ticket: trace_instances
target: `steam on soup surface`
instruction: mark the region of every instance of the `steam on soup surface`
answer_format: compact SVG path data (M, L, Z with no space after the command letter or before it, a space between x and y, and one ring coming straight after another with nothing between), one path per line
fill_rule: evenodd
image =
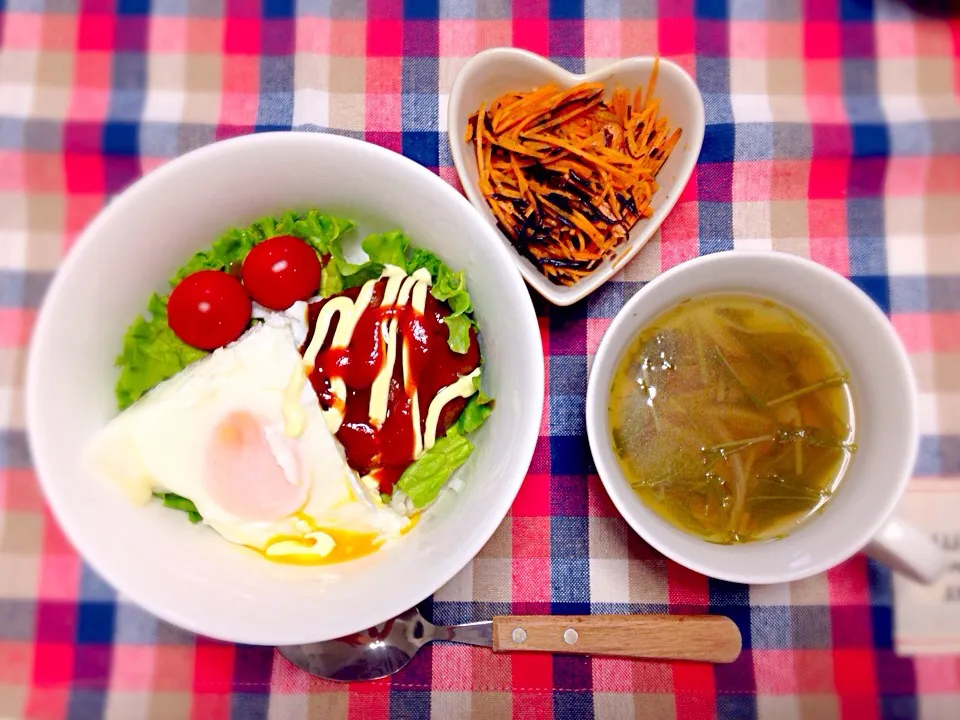
M825 338L790 311L768 299L748 295L716 294L689 299L658 317L639 334L625 352L612 381L609 414L614 450L629 481L642 500L668 522L701 538L718 543L739 543L783 537L823 507L834 493L854 452L854 417L849 378Z

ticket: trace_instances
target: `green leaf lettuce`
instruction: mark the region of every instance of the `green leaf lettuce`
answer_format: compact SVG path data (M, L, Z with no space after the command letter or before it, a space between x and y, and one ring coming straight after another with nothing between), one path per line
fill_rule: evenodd
M362 247L372 259L402 267L409 275L421 268L427 269L433 280L431 295L436 299L447 304L451 312L445 319L449 333L448 344L453 351L462 354L467 352L470 344L470 330L478 326L472 317L472 303L466 287L465 271L454 272L434 253L421 249L411 249L409 241L399 230L377 235L372 235L364 240Z
M477 392L472 395L456 423L449 428L444 437L437 439L436 443L419 458L406 468L395 486L409 497L416 508L422 508L435 500L441 490L455 471L468 459L475 446L465 437L479 428L493 411L494 401L485 395L480 388L480 375L473 379Z
M153 495L162 501L163 506L186 513L191 523L196 524L202 520L202 516L198 511L194 503L189 499L174 493L154 492Z
M370 261L382 265L392 265L402 268L408 272L413 270L408 270L407 255L410 245L409 239L401 231L395 230L388 232L368 235L361 243L361 247L368 256Z
M177 337L168 325L166 307L167 298L154 294L147 305L152 317L148 320L139 316L128 329L124 337L122 351L115 362L121 369L115 392L119 409L125 409L151 388L174 375L190 364L206 356L207 352L189 346Z
M409 497L417 509L427 505L435 499L454 471L465 462L474 449L473 444L465 437L455 432L448 432L446 436L438 439L432 447L406 469L397 483L396 487Z
M480 387L481 379L479 375L473 380L477 391L469 400L455 425L457 432L462 435L466 435L472 433L482 425L493 411L494 407L494 400L484 394Z

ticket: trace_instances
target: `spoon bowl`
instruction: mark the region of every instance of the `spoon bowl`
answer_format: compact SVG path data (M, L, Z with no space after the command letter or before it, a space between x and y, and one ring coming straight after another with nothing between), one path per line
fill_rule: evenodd
M406 666L421 647L435 640L447 640L462 643L486 646L491 645L491 622L481 622L451 627L435 626L426 619L414 608L393 619L362 632L325 642L277 647L280 654L302 670L317 676L337 681L375 680L393 674Z

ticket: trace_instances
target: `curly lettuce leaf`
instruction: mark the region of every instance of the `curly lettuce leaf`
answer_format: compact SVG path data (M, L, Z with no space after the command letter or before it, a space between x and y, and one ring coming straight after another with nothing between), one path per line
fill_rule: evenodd
M179 372L188 365L206 356L207 352L187 345L174 334L167 322L167 298L154 293L149 300L148 307L151 318L138 317L128 329L124 337L122 351L115 363L122 369L115 390L119 410L127 408L148 390Z
M473 311L472 304L466 288L466 280L464 271L453 272L440 258L430 251L411 247L410 241L402 231L394 230L389 232L370 234L361 242L361 247L370 259L366 266L359 266L361 274L366 270L374 270L366 277L378 277L384 265L395 265L410 274L421 268L427 269L433 280L431 294L439 301L446 302L452 313L444 319L449 331L448 344L453 351L462 354L468 351L470 344L470 330L478 327L471 315ZM343 287L350 287L363 282L358 279ZM346 261L335 255L334 260L341 264Z
M392 265L402 268L410 274L415 268L408 268L407 256L410 245L409 239L399 229L388 232L368 235L361 243L361 247L368 256L370 261L382 265Z
M377 280L382 274L383 266L378 263L368 263L361 266L356 272L343 276L343 284L345 289L362 285L369 280Z
M230 228L208 249L197 253L171 278L171 288L187 276L203 269L229 270L237 263L241 262L255 245L267 238L279 235L291 235L302 239L309 243L320 256L331 255L333 246L339 246L339 239L356 226L353 222L323 214L316 210L311 210L304 213L289 211L278 218L264 217L244 228Z
M426 268L434 279L430 295L442 302L446 302L452 313L444 319L449 331L448 344L453 351L462 354L468 351L470 343L470 329L478 327L472 316L472 303L466 288L466 280L464 271L454 272L432 252L420 249L406 250L404 270L411 274L421 268ZM402 240L393 238L393 242L398 244L402 242L404 248L409 249L409 242L398 230L393 233L385 233L378 237L389 235L399 235ZM378 240L381 244L386 241Z
M327 268L328 275L339 274L341 278L341 290L362 285L369 280L379 278L382 272L383 267L381 263L370 260L364 263L351 263L345 257L339 237L338 238L330 243L330 257ZM323 292L325 284L321 283L321 295L326 296L333 293ZM332 283L328 283L328 287L332 287Z
M410 274L420 268L426 268L433 278L437 278L444 264L435 254L429 251L418 248L414 248L409 254L407 261L407 269Z
M449 267L441 263L432 287L432 293L437 300L446 301L456 315L472 312L472 305L466 289L465 271L452 272Z
M202 516L198 511L194 503L189 499L174 493L154 492L153 495L162 501L163 506L186 513L191 523L196 524L202 520Z
M255 243L255 235L247 230L231 229L212 245L210 249L198 252L183 266L175 273L170 282L171 289L186 277L202 270L229 270L233 268L234 263L239 263L249 252Z
M362 285L369 280L375 280L381 276L383 265L379 263L370 261L362 264L351 263L345 258L340 241L338 239L330 244L331 254L321 272L321 282L319 293L323 298L341 292L346 289Z
M291 235L305 240L322 256L333 254L335 248L339 249L341 238L356 227L354 222L322 213L316 209L301 213L289 211L278 219L265 218L253 225L266 232L258 240L278 235Z
M479 375L474 380L474 385L477 391L469 400L454 426L459 434L466 435L474 432L482 425L493 411L495 402L493 398L488 397L481 389L481 379Z
M397 482L396 487L409 497L417 509L422 508L434 501L454 472L468 459L474 448L473 444L465 436L475 431L482 425L493 411L494 401L485 395L480 388L480 376L473 379L477 391L470 399L457 421L447 431L445 436L438 439L434 445L408 467Z
M344 276L347 276L356 274L371 264L370 262L360 264L349 262L345 256L340 238L338 237L331 241L329 245L330 262L335 262L339 273Z
M446 436L438 439L432 447L406 469L395 486L410 498L416 508L423 508L434 500L455 470L465 462L474 449L473 444L465 437L456 432L448 432Z
M335 259L331 257L321 270L321 280L318 294L322 297L327 297L338 293L344 291L344 276L341 272Z
M330 258L322 273L320 294L325 297L349 288L361 285L369 280L379 278L385 264L392 264L405 267L404 255L409 245L407 238L398 230L386 233L369 235L362 241L361 246L368 256L368 260L363 263L354 263L347 261L339 237L329 243Z
M444 321L448 327L448 345L454 352L463 354L468 351L470 344L470 330L477 325L470 317L462 314L447 316Z

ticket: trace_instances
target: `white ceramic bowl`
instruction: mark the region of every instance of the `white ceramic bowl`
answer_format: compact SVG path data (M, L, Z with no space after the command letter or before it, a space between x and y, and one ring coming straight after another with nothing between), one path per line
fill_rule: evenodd
M709 576L743 583L775 583L800 579L828 569L862 549L915 578L930 581L942 571L946 559L925 535L893 516L894 509L912 474L918 431L916 390L908 357L889 321L870 298L845 278L813 262L783 253L733 251L701 257L673 268L645 286L624 306L604 335L591 368L586 403L586 421L590 447L601 479L615 506L634 530L656 549L682 565ZM647 507L632 490L612 449L608 412L611 379L626 348L639 331L661 313L688 298L718 292L743 292L768 297L788 306L821 330L834 346L850 374L855 410L857 452L839 489L821 513L782 540L729 546L709 543L676 528Z
M72 543L110 584L157 616L195 632L230 641L272 645L318 641L358 631L384 621L417 604L454 576L482 547L505 516L526 473L538 435L543 397L543 359L538 325L529 295L500 239L457 192L432 173L400 155L361 141L315 133L274 133L223 141L190 153L149 174L111 202L78 239L50 287L37 322L28 365L27 411L30 446L43 489L54 513ZM358 220L362 232L401 227L416 245L434 251L453 268L464 268L482 332L485 389L498 400L496 410L475 436L476 451L459 473L463 490L445 493L411 532L390 548L353 562L317 568L275 565L226 542L210 529L185 522L182 515L156 505L134 508L114 488L81 472L79 458L88 441L116 411L113 389L117 374L113 365L126 327L145 307L149 292L166 289L170 273L227 229L285 209L317 207Z
M633 227L626 242L618 248L616 259L604 261L593 273L570 286L556 285L545 277L536 266L517 252L507 237L502 234L479 188L477 166L471 143L463 140L467 122L484 101L488 103L506 92L529 90L552 82L562 87L569 87L582 82L603 82L611 91L618 86L629 88L646 87L654 64L652 56L627 58L587 74L573 74L544 58L531 52L509 48L496 48L481 52L467 62L456 77L449 98L447 123L452 156L465 192L472 203L497 232L526 281L540 294L554 304L564 306L572 304L587 296L616 274L651 238L674 206L693 172L704 138L705 120L702 98L692 78L677 63L661 58L655 94L661 100L661 113L668 117L672 126L682 128L682 137L658 175L659 189L652 198L653 215Z

